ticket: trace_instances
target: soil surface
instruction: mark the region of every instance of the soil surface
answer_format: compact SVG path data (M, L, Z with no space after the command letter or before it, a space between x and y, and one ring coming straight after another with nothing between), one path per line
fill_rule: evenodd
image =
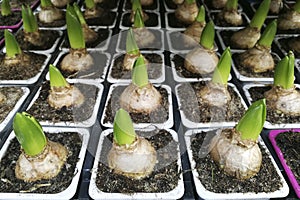
M293 52L295 56L295 58L300 58L300 53L298 48L298 51L296 47L294 47L294 43L293 40L298 40L299 42L300 38L298 35L298 37L294 37L280 38L278 41L280 44L283 50L287 51L285 52L293 51Z
M216 133L212 132L206 133L202 132L195 135L191 139L191 147L193 154L193 158L196 163L195 167L199 174L199 178L202 184L205 188L211 192L218 193L244 193L249 192L258 193L267 192L265 193L273 192L280 189L282 186L279 175L277 173L275 168L272 163L268 153L266 151L261 145L259 145L262 152L262 165L260 170L257 175L246 180L239 180L233 177L226 175L211 158L209 154L203 156L201 151L202 145L206 134L210 134L207 136L212 136ZM208 143L212 137L207 141ZM209 148L206 145L205 148Z
M144 21L145 27L149 27L149 28L153 27L157 27L159 24L159 20L158 22L159 17L156 13L152 13L145 11L144 12L148 15L149 19L148 18L145 22ZM129 13L125 13L123 16L123 18L122 23L121 21L122 26L127 27L132 27L132 24L130 20L130 11Z
M225 27L245 27L249 24L248 23L244 15L240 15L242 16L242 21L243 21L241 25L236 26L229 23L228 23L218 15L221 12L215 12L217 13L212 13L210 14L216 26Z
M103 0L102 2L97 4L98 5L103 8L106 9L113 9L117 8L120 0Z
M169 28L186 28L190 25L185 24L179 20L175 17L175 12L171 12L167 14L167 16L168 24Z
M185 83L181 85L178 89L178 98L181 105L180 109L184 112L186 118L191 121L198 123L222 122L238 122L241 118L245 111L245 109L238 94L234 91L232 87L228 86L228 90L231 97L231 101L225 106L221 107L213 107L201 101L200 98L199 91L207 85L204 81L201 81L196 83Z
M10 4L12 9L19 8L17 9L21 9L21 6L24 5L29 5L31 6L37 2L37 0L10 0Z
M76 87L81 91L85 98L84 102L81 106L77 107L73 106L69 107L62 107L61 109L57 109L53 108L48 104L47 99L49 94L50 86L48 81L43 83L39 96L35 101L31 108L28 111L28 113L34 116L39 121L47 121L51 123L62 122L81 122L86 120L90 118L94 111L94 107L98 92L98 88L92 85L82 84L75 84Z
M21 88L13 87L0 87L0 93L4 95L6 99L5 100L5 101L0 103L0 123L4 122L3 121L12 110L15 106L18 101L22 96L23 95L23 91Z
M21 13L20 11L13 11L11 15L7 16L2 16L0 13L0 26L13 26L17 24L21 21L22 18ZM16 28L18 28L17 26Z
M154 193L164 193L173 190L178 184L181 172L177 163L178 153L178 143L173 140L172 135L168 132L164 130L156 130L151 132L137 132L138 135L146 138L153 146L157 152L157 158L158 162L155 166L154 171L149 176L145 178L140 180L136 180L128 178L122 175L115 174L107 165L107 157L108 153L111 148L113 135L112 133L107 136L104 140L102 147L98 169L96 181L97 186L102 192L115 193L133 193L137 192Z
M65 15L65 11L63 11L63 13L64 17L62 19L58 20L55 21L51 23L47 23L41 22L37 16L36 14L36 16L39 28L40 27L55 28L59 28L64 26L65 25L66 25Z
M41 68L44 64L45 61L47 57L45 55L33 53L32 52L28 52L25 54L29 54L31 58L30 63L28 66L23 63L14 65L9 67L5 65L4 60L4 54L0 54L0 80L27 80L34 77L35 76L40 72Z
M163 61L161 56L157 54L152 53L150 54L143 54L144 57L149 61L149 65L147 69L148 73L149 79L156 79L162 76ZM126 54L121 54L123 55L118 55L114 61L112 68L111 75L113 78L118 79L131 79L131 76L132 72L128 70L124 70L123 67L123 62L125 55Z
M1 179L0 184L1 192L18 193L38 193L53 194L61 192L65 190L70 184L75 174L80 172L75 168L78 161L78 156L81 148L82 142L78 134L79 133L70 133L64 132L56 134L50 133L46 133L46 136L52 141L58 142L64 145L68 149L69 153L66 163L63 166L60 173L55 177L50 180L43 180L32 182L25 182L16 178L15 175L15 164L21 152L20 150L20 146L16 138L12 140L5 155L1 160L0 165L0 175Z
M177 5L172 1L174 0L164 0L166 5L169 9L171 9L175 10L177 7Z
M276 138L275 137L276 143L282 152L287 165L289 166L293 173L299 185L300 185L300 167L299 169L300 163L300 133L298 132L288 131L290 132L285 132L278 134Z
M3 37L4 39L4 29L0 29L0 41Z
M168 95L167 90L161 87L154 87L161 93L162 97L162 101L161 106L154 111L149 114L141 113L130 113L131 118L134 123L163 123L167 121L169 116L169 108ZM116 111L120 108L119 101L120 96L124 90L125 90L126 86L117 86L119 87L115 87L112 93L110 98L109 98L105 113L104 123L113 123Z
M152 4L148 6L142 6L142 9L145 10L154 10L158 8L158 2L160 1L156 0L153 0L153 4ZM131 10L132 8L131 0L125 0L125 10Z
M112 26L114 23L115 22L117 13L115 12L110 11L106 10L105 9L100 17L98 17L87 19L86 20L87 24L90 26Z

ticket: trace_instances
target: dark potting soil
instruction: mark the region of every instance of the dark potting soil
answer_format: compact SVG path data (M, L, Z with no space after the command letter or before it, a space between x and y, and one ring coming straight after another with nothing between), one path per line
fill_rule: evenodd
M109 10L117 8L120 0L104 0L100 3L97 3L97 5L105 9L111 9Z
M204 0L204 5L207 6L208 9L211 10L220 10L223 8L218 9L213 7L212 2L211 0Z
M152 13L145 11L144 12L148 15L149 19L148 18L145 22L144 21L145 27L149 27L149 28L153 27L157 27L159 24L159 17L156 13ZM128 27L132 27L132 24L130 20L130 14L132 13L128 12L130 13L126 13L123 15L123 19L121 23L123 25L121 26Z
M0 123L4 122L3 121L11 111L12 111L16 104L23 94L23 90L21 88L13 87L0 87L0 93L4 95L6 98L6 100L5 101L0 103Z
M238 94L236 93L232 87L228 86L228 90L231 97L231 101L225 106L221 107L213 107L205 103L200 100L199 91L206 86L206 82L202 81L195 83L185 83L181 85L178 89L178 97L180 101L181 106L180 108L184 113L187 119L194 122L199 123L222 122L236 122L240 120L245 111L245 109Z
M175 13L176 12L170 12L172 13L168 13L167 16L167 17L169 28L184 28L189 27L187 26L189 25L185 24L176 18Z
M20 22L22 18L21 13L20 11L13 11L11 15L7 16L2 16L0 13L0 26L12 26L16 25Z
M152 4L148 6L142 6L142 9L145 10L154 10L158 8L158 2L157 0L153 0L153 4ZM132 8L131 0L126 0L125 3L125 10L131 10Z
M168 8L171 9L175 10L177 7L177 5L172 1L174 0L164 0L165 3Z
M0 29L0 41L3 37L4 39L4 29Z
M205 189L211 192L218 193L248 193L246 192L261 193L263 192L268 193L273 192L280 189L282 187L282 183L278 174L269 156L265 149L259 144L262 154L262 163L261 168L257 175L246 180L239 180L231 176L226 175L211 158L208 153L205 157L200 153L204 139L207 133L202 132L195 135L191 138L191 147L193 154L193 158L196 163L195 167L199 174L199 178L201 182ZM214 132L209 134L215 134Z
M66 26L65 13L63 10L63 15L64 15L62 19L58 20L55 21L51 23L47 23L41 22L37 16L36 14L36 16L39 28L40 27L55 28L63 27L65 24Z
M72 133L64 132L62 133L46 133L46 136L52 141L59 142L67 148L69 152L68 157L66 162L63 166L60 173L55 177L50 180L43 180L32 182L25 182L15 177L15 168L16 162L21 152L20 150L20 146L16 138L13 139L10 144L5 155L1 160L0 165L0 178L1 176L0 184L1 192L18 193L36 193L53 194L61 192L65 190L71 183L72 179L76 173L80 173L75 168L78 161L78 156L81 148L82 142L78 134L79 133Z
M10 0L10 3L11 9L15 9L16 8L21 9L22 5L30 5L30 6L34 5L37 1L38 0Z
M162 58L160 55L152 53L150 54L143 54L143 56L149 61L149 65L147 69L148 73L149 79L156 79L162 76L162 68L164 67L163 64ZM131 79L131 75L133 73L129 70L124 70L123 67L123 62L125 55L126 54L121 54L123 55L118 55L115 59L112 67L111 76L116 79Z
M294 37L280 38L278 41L280 44L283 50L287 51L285 52L293 51L294 54L296 58L300 58L300 52L296 50L298 49L294 47L294 42L293 44L292 40L300 40L300 39L299 35L298 37Z
M98 36L96 40L92 42L87 42L86 44L86 48L99 48L104 46L109 42L108 40L109 34L109 30L107 29L97 29L99 30L95 30ZM70 45L69 40L67 34L66 34L64 42L62 46L64 48L70 48Z
M173 49L179 51L177 50L184 51L189 51L193 49L194 47L200 45L196 42L196 40L194 44L190 45L186 43L185 43L184 39L183 39L185 35L184 34L183 35L184 31L177 31L175 32L170 32L169 34L170 42L169 46L169 50L171 53Z
M98 89L96 86L84 84L80 84L76 83L75 86L81 91L85 98L84 102L81 106L77 107L78 106L65 107L65 106L60 109L56 109L51 107L48 103L47 99L49 94L50 86L48 81L43 83L38 97L28 111L28 113L34 116L39 121L47 121L51 123L62 122L81 122L86 120L90 118L93 113L94 109L95 102L98 94Z
M117 16L116 12L114 12L107 10L105 10L101 13L103 14L99 17L94 18L86 19L87 24L90 26L112 26L114 23L116 19L116 14Z
M285 160L288 166L289 166L293 173L299 185L300 183L300 167L299 169L300 163L300 145L299 147L300 141L300 133L298 132L289 131L287 132L283 132L277 135L275 139L278 146L282 152Z
M226 22L226 21L218 16L219 12L214 12L216 13L212 13L210 14L216 26L225 27L244 27L248 25L247 19L246 18L242 13L241 17L242 15L242 21L243 21L241 25L236 26Z
M295 123L299 123L300 121L300 116L292 116L274 111L270 109L268 109L268 101L266 102L267 106L267 115L266 120L271 123L274 124L278 124ZM265 87L253 87L249 89L249 92L252 99L252 101L251 103L257 100L264 98L264 93L272 88L270 87L272 86L267 86ZM300 90L298 89L297 89L298 91Z
M31 58L30 63L28 66L23 65L24 63L13 65L15 66L9 66L9 67L5 65L4 60L5 55L4 54L0 54L0 80L27 80L34 77L35 76L40 72L41 68L44 64L45 61L47 57L45 55L33 53L31 52L26 52L26 54L29 54Z
M162 123L167 121L169 116L169 108L168 95L167 90L161 87L155 87L160 93L162 95L162 99L161 106L154 111L149 114L139 113L129 113L134 123ZM119 86L115 87L108 101L106 108L104 120L104 123L113 123L116 111L120 108L119 100L120 96L124 90L125 90L126 86Z
M177 163L178 155L178 143L174 141L171 134L165 130L156 130L151 132L137 132L138 135L146 138L153 146L157 152L157 158L158 162L155 166L154 171L149 176L145 178L140 180L136 180L128 178L122 175L115 174L107 165L107 157L108 153L111 148L112 144L113 134L109 134L104 140L101 151L100 160L98 167L96 182L97 187L103 192L114 193L134 193L138 192L153 193L164 193L173 190L178 184L181 172Z
M106 67L108 58L107 55L103 54L99 51L88 51L88 53L92 56L94 61L94 65L92 65L90 69L84 70L78 71L80 72L70 73L71 72L61 70L60 65L62 59L67 55L65 54L60 58L58 63L56 67L58 67L61 71L63 76L67 78L76 79L95 79L104 78L105 74L103 74L104 72L104 68Z
M59 36L59 34L57 31L53 30L39 30L40 34L40 35L42 38L43 44L40 46L36 46L29 42L25 42L24 39L24 31L22 30L23 31L19 31L16 35L17 42L19 43L21 49L24 50L47 50L53 47L54 43L55 43Z

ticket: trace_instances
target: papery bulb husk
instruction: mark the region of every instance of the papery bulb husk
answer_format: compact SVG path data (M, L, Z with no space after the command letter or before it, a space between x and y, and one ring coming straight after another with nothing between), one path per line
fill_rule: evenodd
M227 0L211 0L212 3L212 7L218 9L224 8L227 2Z
M63 59L60 65L60 66L63 71L76 72L89 69L94 63L92 56L89 54L85 48L81 49L70 49L70 51Z
M232 26L239 26L243 24L243 21L241 13L240 13L236 10L221 10L223 11L219 12L217 16L219 20L224 20L226 23L231 25Z
M154 168L157 161L156 151L152 145L145 139L141 137L137 137L136 141L129 145L124 145L120 146L114 142L111 149L108 154L108 166L112 169L114 173L120 174L133 179L141 179L146 177L150 175Z
M271 0L270 4L269 11L274 14L278 14L281 10L283 7L283 1L281 0Z
M51 0L52 4L56 7L63 8L61 7L68 6L66 5L72 2L72 0Z
M281 87L277 86L273 86L271 90L267 91L264 95L266 99L268 109L271 109L277 112L282 113L283 113L294 116L300 116L300 94L294 87L289 89L284 89Z
M254 47L257 42L260 38L261 34L259 29L250 27L249 26L245 28L234 33L230 39L231 45L232 48L236 48L247 49Z
M146 14L148 13L146 13L142 10L140 10L141 16L144 22L148 20L149 18L150 17ZM134 19L136 11L133 11L132 9L130 16L130 22L133 23L134 23Z
M63 11L54 7L46 7L48 8L43 8L39 11L38 16L39 21L41 21L43 23L50 24L48 23L53 23L54 21L61 20L64 18L64 14Z
M178 7L175 11L175 17L182 22L186 24L192 24L195 20L198 14L199 10L199 9L196 3L193 3L189 4L186 2L182 3L184 4L178 5Z
M199 45L202 32L206 24L205 22L201 22L195 21L188 27L187 27L183 34L184 45L187 46L194 46Z
M172 0L174 3L178 5L183 3L185 1L183 0Z
M40 47L44 45L44 39L41 35L39 31L31 32L25 32L25 30L23 31L24 35L24 41L27 42L31 43L32 45Z
M262 154L260 149L256 141L246 140L248 141L241 140L240 135L235 129L226 129L221 131L221 133L215 136L212 140L210 144L210 156L219 166L226 174L230 175L242 180L250 178L254 176L259 172L262 162Z
M133 29L134 35L134 37L139 48L153 48L153 43L154 43L156 39L154 34L146 28L135 28Z
M5 56L5 57L3 61L4 61L4 65L8 67L12 66L19 65L27 67L31 67L31 58L29 54L22 52L23 53L13 56L15 57L11 57Z
M1 104L6 102L6 96L2 93L0 91L0 106Z
M154 111L160 107L161 106L162 98L161 94L154 87L151 83L141 88L132 83L123 91L123 92L120 97L120 106L128 112L131 113L149 113Z
M286 12L279 15L278 18L278 29L281 30L291 30L300 29L300 13L297 12L292 10L290 10Z
M144 6L149 6L153 4L154 0L140 0L141 5Z
M72 85L68 85L70 86L62 87L52 87L50 91L49 90L49 95L47 99L47 101L51 107L56 108L54 109L59 109L65 106L66 107L68 107L73 106L78 107L84 103L85 98L84 96L78 88Z
M215 69L219 61L219 59L215 51L213 50L206 49L200 46L198 47L196 47L186 55L184 63L184 67L189 71L196 74L207 74L212 73Z
M84 38L86 44L87 43L91 43L95 42L98 38L98 36L97 31L96 33L93 29L89 28L87 24L83 24L85 25L82 25Z
M273 70L275 66L274 60L270 52L270 48L268 48L261 46L257 44L256 46L240 54L239 58L240 62L240 64L243 68L247 68L254 72L255 73L260 73L268 71Z
M66 161L68 156L68 150L64 146L59 143L50 141L48 140L47 144L45 148L42 153L34 157L26 155L23 151L20 155L16 163L15 174L17 178L22 180L26 182L31 182L45 179L49 179L53 178L58 175Z
M211 106L221 107L225 105L232 100L230 94L227 89L227 85L220 84L218 83L208 82L205 87L201 90L200 90L199 94L202 102L203 102Z
M103 14L105 12L104 9L98 6L97 6L93 9L86 9L84 12L84 17L85 19L100 18Z
M140 53L136 54L138 55L132 54L130 54L126 53L123 61L123 70L131 71L133 68L134 64L136 60L140 55ZM149 62L145 57L144 59L146 67L147 65L148 67Z

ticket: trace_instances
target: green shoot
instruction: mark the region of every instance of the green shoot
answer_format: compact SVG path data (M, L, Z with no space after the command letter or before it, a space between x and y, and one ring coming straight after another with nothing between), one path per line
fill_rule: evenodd
M139 55L139 51L140 52L135 40L133 30L132 32L132 28L131 27L127 33L126 44L126 50L127 54L134 55Z
M190 4L195 3L195 0L185 0L186 3Z
M66 87L70 85L68 83L61 73L58 68L57 69L54 65L50 64L49 67L50 82L50 86L53 87Z
M277 21L276 19L274 20L270 23L268 25L264 31L261 37L258 42L259 45L262 46L269 48L271 48L272 43L276 34L277 26Z
M212 20L208 22L204 28L202 34L201 33L200 44L201 46L207 49L213 49L214 45L215 32L214 28L214 24Z
M87 24L85 19L78 5L76 4L78 3L74 3L73 6L76 14L79 20L81 25L83 25Z
M24 30L25 32L30 33L37 32L38 30L38 25L37 20L32 11L30 7L29 6L25 7L26 6L22 5L22 15Z
M11 58L14 57L19 54L22 54L22 51L13 34L7 30L5 29L4 33L5 39L6 55L7 56Z
M134 23L133 27L136 28L141 28L145 27L143 19L141 12L141 10L139 9L137 9L134 16Z
M274 75L274 85L276 86L280 86L285 89L289 89L294 87L294 59L295 61L294 55L292 51L290 51L287 56L286 56L276 65Z
M1 6L1 15L4 16L8 16L12 14L11 7L9 1L10 0L3 0Z
M136 60L134 64L132 76L132 80L133 84L134 84L141 88L145 86L149 83L148 78L147 68L144 57L141 54Z
M292 8L293 10L299 13L300 11L300 1L298 0L296 0L296 2Z
M138 9L141 10L142 10L142 6L141 5L140 0L133 0L132 3L132 11L134 11L134 12L138 10Z
M118 145L128 145L132 144L135 140L136 139L136 135L131 118L129 114L123 109L119 109L116 114L114 120L113 130L114 140Z
M238 4L238 0L227 0L226 5L225 6L226 10L237 10Z
M44 8L48 7L52 7L53 5L51 2L51 0L41 0L41 7Z
M85 4L87 9L94 9L95 8L95 4L94 0L85 0Z
M221 57L215 70L214 71L212 79L213 84L214 83L218 83L224 85L226 85L228 81L229 73L230 75L231 65L231 54L230 49L231 48L227 47L221 56Z
M23 113L16 113L16 114L13 121L13 127L16 137L23 149L26 154L30 156L35 156L40 154L44 149L47 144L47 139L40 124L39 123L34 117L25 112L21 112Z
M67 30L69 40L71 48L74 49L81 49L85 48L85 42L82 28L79 20L77 16L73 6L68 5L67 8L66 14Z
M250 140L257 141L258 137L260 134L263 128L266 118L266 102L264 98L253 103L252 104L248 109L236 126L236 130L241 134L241 139L244 140Z
M196 21L201 23L204 22L205 22L205 9L203 5L201 5L197 16L196 19Z
M265 20L268 13L271 0L263 0L259 7L255 13L249 25L249 26L253 28L258 28L256 29L260 30Z

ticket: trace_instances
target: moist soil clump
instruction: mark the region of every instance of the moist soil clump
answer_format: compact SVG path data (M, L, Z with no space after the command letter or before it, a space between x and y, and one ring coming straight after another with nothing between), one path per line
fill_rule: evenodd
M149 27L149 28L158 26L159 24L159 20L158 22L159 17L158 15L154 13L150 13L146 11L144 12L149 16L149 20L148 18L145 22L144 21L145 27ZM132 27L132 22L131 24L130 17L131 13L129 12L130 13L126 13L123 15L122 26L127 27Z
M129 113L134 123L163 123L167 121L169 116L169 109L168 94L167 90L161 87L155 87L160 93L162 95L162 99L161 106L154 111L149 114L141 113ZM115 87L107 104L104 120L104 123L113 123L114 118L117 111L120 107L119 101L120 97L120 96L127 86L118 86L116 87Z
M52 194L61 192L65 190L71 183L72 179L77 172L76 169L76 163L78 162L78 158L82 143L78 133L71 133L66 132L62 133L46 133L46 135L50 140L61 143L63 145L68 149L69 153L66 163L63 166L60 173L55 177L50 180L43 180L32 182L25 182L15 177L15 168L16 162L21 152L21 148L16 138L13 139L10 144L5 155L1 160L0 165L0 178L1 176L0 184L1 192L14 193L37 193Z
M268 105L267 107L267 114L266 121L270 122L272 124L283 124L292 123L292 124L300 122L300 115L298 116L292 116L279 112L269 109ZM272 86L267 86L265 87L253 87L249 89L249 92L253 102L258 100L264 98L264 93L272 88L270 87ZM297 88L296 89L299 93L299 89ZM268 102L266 103L268 104Z
M207 85L204 81L201 81L196 83L185 83L181 85L178 89L178 98L180 98L180 102L181 106L180 108L184 113L187 119L194 122L199 123L222 122L237 122L242 116L245 111L245 109L238 94L236 93L232 87L228 86L228 90L231 97L231 101L226 105L222 107L213 107L205 103L200 100L199 91Z
M101 15L101 16L93 18L86 19L87 24L90 26L112 26L114 24L116 17L116 12L115 12L104 10Z
M142 9L145 10L154 10L158 8L158 5L159 1L155 0L154 0L152 4L147 6L142 6ZM125 5L125 10L131 10L132 8L131 0L126 0Z
M156 79L162 76L162 70L161 72L163 66L162 65L162 58L161 56L157 54L152 53L150 54L143 54L143 55L149 62L149 64L147 68L149 79ZM131 79L131 75L132 71L123 69L123 62L125 55L126 54L124 54L117 56L112 67L111 76L116 79Z
M0 26L13 26L20 22L22 18L21 13L20 11L13 11L11 15L7 16L2 16L0 13Z
M30 61L31 62L29 66L27 66L21 65L24 63L14 65L9 67L5 65L4 60L5 55L4 54L0 54L0 80L27 80L34 77L35 76L40 72L43 65L47 57L45 55L33 53L34 52L26 52L26 54L29 54L31 58Z
M6 98L6 100L5 101L0 103L0 123L4 122L3 121L10 112L12 111L16 104L23 94L23 90L21 88L13 87L0 87L0 93L4 95Z
M201 153L202 144L206 136L206 132L202 132L195 135L191 138L191 147L193 154L193 158L196 163L195 167L199 175L200 180L205 189L211 192L218 193L248 193L246 192L261 193L263 192L268 193L273 192L280 189L282 187L282 183L279 176L276 171L275 167L273 165L268 153L266 151L261 145L259 145L262 152L262 165L260 170L257 175L249 179L245 180L239 180L231 176L226 175L223 171L219 169L218 165L213 161L209 154L203 156ZM216 131L207 133L208 135L214 135ZM208 148L209 140L206 144L205 148Z
M136 180L128 178L122 175L115 174L108 166L107 161L107 157L108 153L111 148L113 139L113 133L109 134L104 140L102 147L96 180L96 184L99 189L104 192L111 193L134 193L138 192L153 193L164 193L173 190L178 184L181 172L177 163L178 157L178 143L174 141L171 134L165 130L155 130L150 132L137 132L137 134L146 138L153 146L157 152L157 158L158 162L155 166L154 171L149 176L145 178L140 180Z
M81 122L86 120L90 118L93 113L94 107L98 92L98 88L92 85L82 84L75 84L76 87L81 91L85 98L84 103L78 107L74 106L68 107L65 106L59 109L52 108L48 103L47 100L49 94L50 86L48 81L43 83L38 97L34 103L28 111L28 113L35 117L39 121L48 121L53 123L60 122Z

